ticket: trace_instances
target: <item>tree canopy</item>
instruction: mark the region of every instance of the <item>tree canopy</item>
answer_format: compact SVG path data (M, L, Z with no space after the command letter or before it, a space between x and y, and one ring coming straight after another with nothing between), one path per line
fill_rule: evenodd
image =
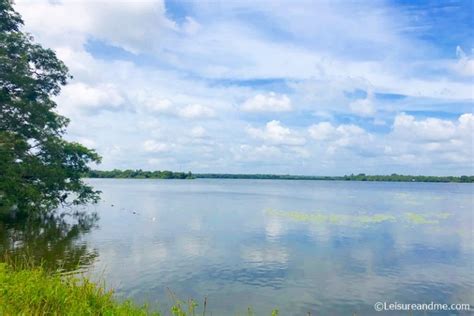
M53 99L71 77L66 66L51 49L44 48L35 42L32 36L22 31L23 22L20 15L14 11L10 0L0 0L0 213L8 213L12 211L29 213L50 211L62 203L83 203L97 200L99 194L81 180L81 175L89 170L88 163L93 162L100 162L100 155L78 143L66 141L64 137L69 120L55 111L56 105Z

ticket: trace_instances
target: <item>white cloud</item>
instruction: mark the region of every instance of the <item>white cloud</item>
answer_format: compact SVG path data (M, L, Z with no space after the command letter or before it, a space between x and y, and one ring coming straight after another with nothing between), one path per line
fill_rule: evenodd
M156 50L169 32L178 31L179 29L175 22L166 17L164 1L115 1L111 0L93 1L66 1L52 3L48 1L18 1L17 6L27 22L28 26L37 32L41 41L53 44L59 40L76 46L80 42L84 42L89 37L103 40L113 45L122 47L127 50L134 53Z
M360 3L356 6L334 2L314 2L309 11L302 1L290 7L268 2L226 2L219 6L200 2L184 20L174 21L167 15L164 1L77 1L17 0L15 6L25 18L25 30L32 33L38 42L54 49L76 77L57 99L59 111L72 119L66 136L94 147L104 156L104 168L183 168L198 172L200 167L210 171L258 172L262 171L337 174L359 167L384 172L387 165L396 166L390 171L403 172L407 165L416 165L419 172L436 173L449 165L455 174L472 167L472 114L468 113L454 120L432 118L420 119L399 112L417 111L452 112L455 103L457 112L467 112L472 100L472 82L453 76L453 69L461 75L472 76L472 55L457 49L458 60L441 59L431 54L432 48L403 35L399 31L407 26L403 17L384 2L379 2L374 6ZM274 120L259 128L245 127L252 123L239 111L282 114L292 125L291 129ZM361 125L329 123L340 121L340 115L370 117L373 124L395 121L390 132L367 132L367 120L359 120ZM263 24L254 24L238 13L243 11L265 15L272 26L271 35ZM373 94L349 104L343 92L369 88ZM382 93L409 95L404 101L382 102L373 96ZM303 116L313 114L322 122L309 127ZM169 152L173 155L158 158L153 154ZM318 162L304 165L305 157ZM413 47L417 47L420 58L413 55ZM285 27L285 34L278 34L278 27ZM312 142L305 142L305 129ZM346 17L348 12L354 13L350 21ZM220 119L194 121L211 117ZM352 32L356 28L365 32Z
M255 96L246 100L241 107L243 111L252 112L283 112L292 110L292 106L290 98L286 94L280 95L273 92L266 94L258 94Z
M152 112L163 113L170 112L172 109L172 102L168 99L153 98L145 101L144 104L147 109Z
M330 140L337 140L340 142L342 141L340 140L354 137L358 137L367 133L364 130L358 126L351 124L342 124L338 126L334 126L329 122L322 122L317 124L311 125L308 130L312 138L316 140L323 140L321 141Z
M243 144L234 149L233 150L234 158L238 161L269 161L279 157L281 157L282 152L279 147L268 145L253 146L245 144Z
M146 152L158 153L167 152L171 150L174 146L173 144L161 143L154 140L147 140L143 143L143 147Z
M247 128L247 132L251 137L263 140L272 144L283 145L302 145L305 143L305 139L297 134L293 131L286 127L282 126L280 122L275 120L272 120L266 124L265 128L261 129L251 127Z
M472 54L469 56L464 52L460 46L456 46L456 54L458 58L458 62L455 64L454 68L460 75L467 76L474 76L474 58Z
M212 117L216 114L212 108L198 104L192 104L186 106L182 108L178 111L178 115L184 118L190 119L199 118L207 118Z
M471 164L472 171L472 160L474 156L473 147L474 117L472 113L467 113L462 115L455 121L445 120L434 118L429 118L418 120L415 117L402 113L396 116L391 133L387 138L386 143L385 153L394 160L410 164L424 163L428 165L435 164Z
M187 16L185 19L185 21L183 24L182 28L184 32L188 35L192 35L196 34L200 30L202 26L194 19L191 17Z
M374 104L373 97L373 92L369 91L366 98L354 100L349 105L351 112L357 115L364 117L370 117L374 115L376 111Z
M100 84L95 86L91 86L84 83L73 83L64 87L61 95L57 98L57 102L59 105L59 111L67 114L76 111L85 111L114 110L120 109L124 105L125 99L116 87L112 84Z
M423 141L438 141L450 139L456 134L456 125L451 121L434 118L429 118L422 120L416 120L414 116L409 115L402 113L395 117L393 128L393 133L397 138L405 139Z
M193 127L190 132L190 135L195 138L203 138L206 134L206 129L204 127L200 126L195 126L197 127Z
M97 142L91 139L83 137L76 137L74 141L78 142L83 145L89 148L96 148L97 146Z
M336 128L329 122L320 122L322 123L315 124L309 127L308 131L309 131L311 137L316 140L328 140L334 138L334 137L336 133Z
M323 122L311 125L308 129L311 138L322 143L326 149L326 152L331 154L335 153L338 149L345 148L355 149L357 151L364 147L373 146L372 143L374 139L374 136L368 133L360 127L352 124L343 124L336 126L328 122Z

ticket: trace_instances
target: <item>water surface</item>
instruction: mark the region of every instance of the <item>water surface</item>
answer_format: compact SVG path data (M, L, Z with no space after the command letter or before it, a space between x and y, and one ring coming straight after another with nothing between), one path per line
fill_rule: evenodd
M209 303L208 310L215 315L233 315L245 312L250 305L257 315L268 315L272 308L278 308L281 315L306 315L308 310L317 315L376 315L372 305L379 301L411 303L474 303L473 184L353 182L331 181L248 180L212 179L180 180L90 179L90 183L103 192L101 203L88 208L97 211L100 218L95 229L90 229L73 243L89 249L90 260L84 262L93 278L103 278L108 286L115 288L118 296L131 298L139 302L160 302L162 307L170 304L167 287L182 299L193 298L201 302L206 295Z

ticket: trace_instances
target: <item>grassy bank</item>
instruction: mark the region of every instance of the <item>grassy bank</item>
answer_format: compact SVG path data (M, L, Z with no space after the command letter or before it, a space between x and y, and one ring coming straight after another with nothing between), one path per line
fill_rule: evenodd
M160 315L156 313L150 313L145 306L140 308L129 301L121 302L114 301L113 292L104 290L104 288L93 283L84 278L79 278L71 276L63 276L47 273L43 268L16 269L4 263L0 263L0 315Z
M74 276L51 273L40 267L17 268L5 263L0 263L0 315L10 316L17 315L111 315L158 315L187 316L206 315L206 304L205 302L198 313L197 309L198 305L193 300L182 302L173 297L174 303L165 313L151 311L145 306L138 306L129 300L120 302L115 299L112 291L108 291L102 286L96 284L83 277L79 278ZM278 310L273 310L270 315L274 316L278 315ZM245 315L253 315L250 307Z

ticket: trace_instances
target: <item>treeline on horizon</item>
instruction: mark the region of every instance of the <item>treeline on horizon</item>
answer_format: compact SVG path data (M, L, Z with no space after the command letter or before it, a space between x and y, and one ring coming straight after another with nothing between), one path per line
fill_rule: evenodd
M129 169L125 170L114 169L109 171L96 170L92 170L85 174L84 176L88 178L127 178L148 179L146 178L155 179L193 179L194 177L191 172L174 172L165 170L163 171L144 171L140 169L134 170Z
M324 180L347 181L382 181L405 182L449 182L470 183L474 182L474 176L425 176L419 175L415 176L411 175L401 175L397 174L385 175L367 175L362 173L355 175L354 174L341 176L313 176L291 175L254 174L195 174L195 178L219 178L226 179L224 178L235 179L268 179L291 180Z
M474 182L474 176L445 176L401 175L397 174L385 175L367 175L362 173L355 175L354 174L342 176L314 176L292 175L258 174L221 174L217 173L195 174L188 172L157 171L131 170L132 169L123 170L115 169L110 171L92 170L83 176L90 178L125 178L148 179L193 179L197 178L220 179L254 179L297 180L322 180L345 181L381 181L404 182L445 182L468 183Z

